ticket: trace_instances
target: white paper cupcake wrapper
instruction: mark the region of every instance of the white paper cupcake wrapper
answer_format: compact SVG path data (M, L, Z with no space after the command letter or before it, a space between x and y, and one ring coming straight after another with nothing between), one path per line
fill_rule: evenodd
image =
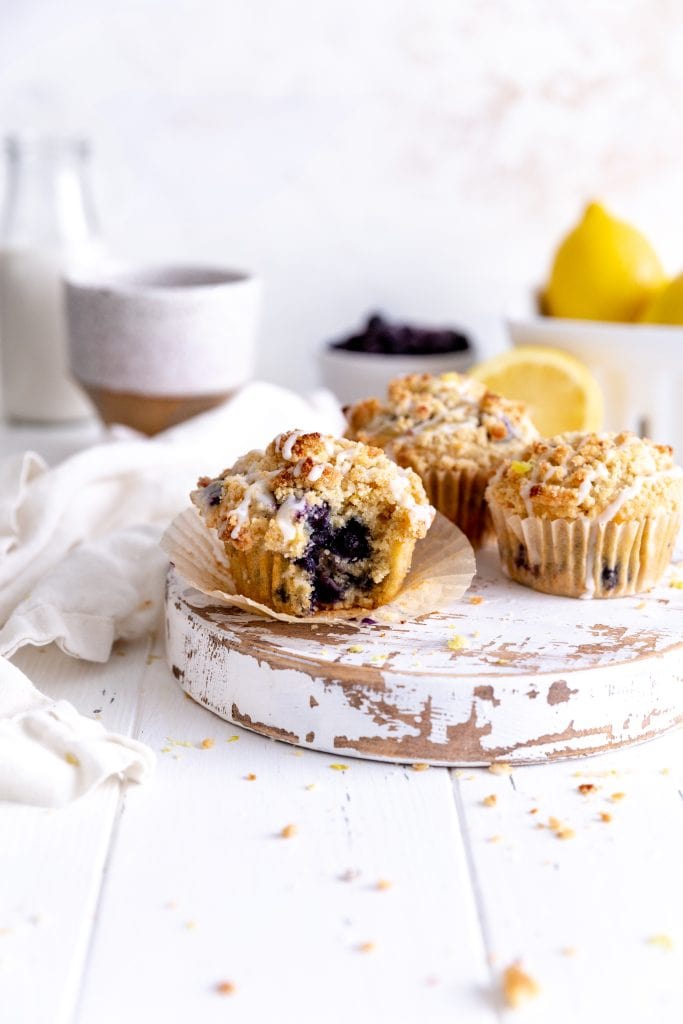
M661 579L670 560L680 523L680 517L664 513L619 523L598 523L586 518L574 520L546 520L536 517L507 516L493 503L491 508L503 569L510 578L543 592L573 597L608 598L632 595L649 590Z
M427 536L416 545L411 568L400 591L390 603L375 609L351 609L334 612L318 612L306 618L277 612L267 606L235 593L235 586L223 546L214 532L207 527L195 509L188 509L175 518L162 537L161 546L186 582L199 591L223 604L236 607L285 622L318 621L334 622L349 618L370 617L379 622L390 622L417 617L443 610L462 596L469 587L476 569L473 549L464 533L438 513Z

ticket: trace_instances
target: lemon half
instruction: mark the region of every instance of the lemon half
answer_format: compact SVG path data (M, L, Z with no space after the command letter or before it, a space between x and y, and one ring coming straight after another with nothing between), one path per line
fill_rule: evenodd
M543 346L521 346L505 352L473 368L469 374L483 383L492 391L505 397L525 402L534 423L542 435L548 437L567 431L595 431L601 428L603 416L603 401L600 387L588 368L580 361L560 350Z

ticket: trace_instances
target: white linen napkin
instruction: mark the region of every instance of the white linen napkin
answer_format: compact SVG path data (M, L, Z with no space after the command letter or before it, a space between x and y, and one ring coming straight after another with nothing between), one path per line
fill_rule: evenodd
M161 617L166 559L157 542L169 520L188 504L188 494L200 474L217 474L247 449L265 446L278 432L296 427L338 433L343 421L333 397L322 391L308 400L272 385L259 382L249 385L225 405L149 440L121 427L110 432L106 442L84 450L51 469L35 452L10 457L0 463L0 799L58 807L81 795L112 774L129 781L143 781L154 767L154 755L146 745L107 731L101 723L81 715L70 703L45 698L8 659L25 644L43 645L54 642L69 655L105 663L117 638L133 639L154 629Z

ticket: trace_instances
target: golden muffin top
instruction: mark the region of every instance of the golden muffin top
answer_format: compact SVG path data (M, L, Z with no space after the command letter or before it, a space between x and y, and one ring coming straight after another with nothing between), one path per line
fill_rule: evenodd
M487 488L487 499L507 513L549 519L575 519L582 516L601 522L622 522L662 512L678 512L683 502L683 470L674 464L672 448L643 439L628 431L617 433L571 433L533 442L515 459L502 465Z
M206 522L226 544L246 552L256 544L291 558L300 557L308 545L311 517L324 504L335 522L357 513L369 527L386 533L392 541L418 539L426 535L435 514L417 474L393 463L381 449L345 439L295 430L279 434L264 450L252 450L216 477L201 477L190 498Z
M458 373L446 373L439 376L424 374L395 379L389 385L386 399L371 398L357 403L347 410L350 437L382 448L399 464L412 466L418 473L433 469L461 468L465 465L492 471L504 460L515 457L528 443L539 436L523 403L506 399L492 393L480 382Z

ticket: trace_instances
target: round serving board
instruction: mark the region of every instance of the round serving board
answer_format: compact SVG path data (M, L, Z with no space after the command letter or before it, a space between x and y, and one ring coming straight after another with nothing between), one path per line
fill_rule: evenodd
M348 621L342 624L291 624L263 618L221 605L190 588L171 567L167 582L167 657L174 676L191 697L226 720L276 739L340 755L444 765L485 765L497 760L524 763L588 754L654 737L683 721L683 591L666 583L643 597L596 601L571 600L537 593L503 578L494 550L477 554L478 573L469 592L449 610L393 626Z

